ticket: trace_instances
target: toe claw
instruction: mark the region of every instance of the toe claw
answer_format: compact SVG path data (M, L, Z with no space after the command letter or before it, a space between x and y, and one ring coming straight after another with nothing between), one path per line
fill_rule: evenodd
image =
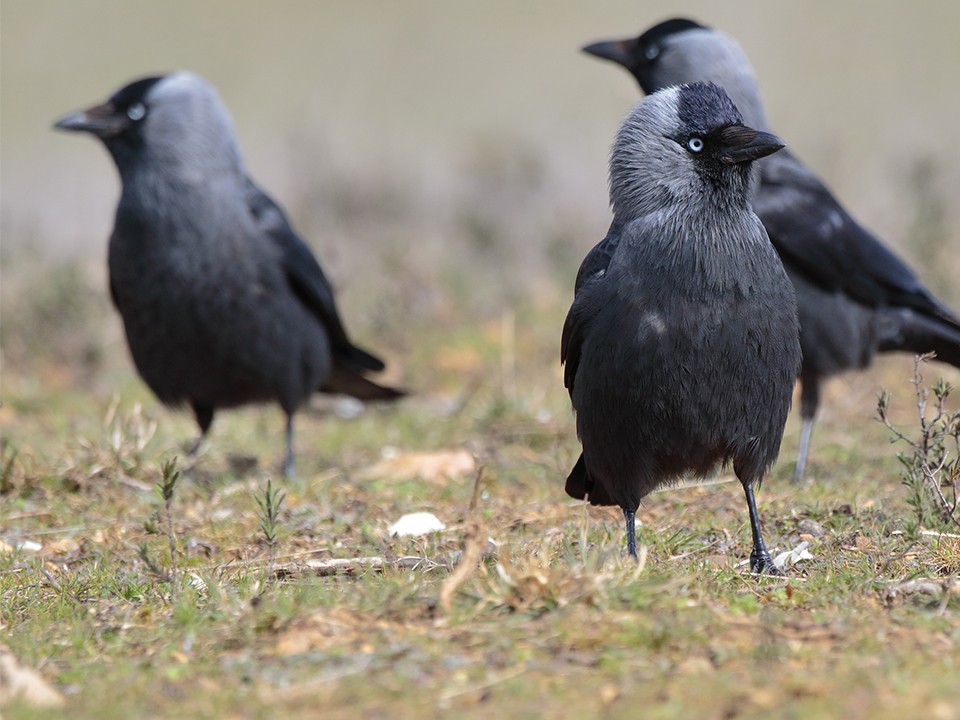
M774 576L782 576L783 572L775 565L769 553L756 554L758 553L751 553L750 562L751 573L762 574Z

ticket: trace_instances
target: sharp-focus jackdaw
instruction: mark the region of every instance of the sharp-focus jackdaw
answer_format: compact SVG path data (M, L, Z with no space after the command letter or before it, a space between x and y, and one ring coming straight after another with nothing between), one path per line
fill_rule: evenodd
M800 319L803 362L800 374L802 429L795 474L797 480L803 477L822 379L846 370L867 367L876 352L901 351L916 353L936 352L938 359L960 368L960 317L926 289L910 268L853 219L818 178L787 150L761 161L760 181L751 200L795 287ZM714 82L726 90L750 126L769 130L752 68L737 42L726 34L685 19L672 19L657 25L636 38L594 43L583 48L587 53L616 62L628 70L647 94L679 83Z
M365 374L385 368L382 361L351 343L339 315L330 284L307 245L292 228L281 208L247 176L230 117L213 86L194 74L179 72L138 80L122 88L101 105L65 117L55 124L58 129L91 133L102 140L118 167L123 186L109 246L110 294L121 315L133 360L141 376L162 402L173 405L187 403L193 408L201 433L197 447L209 429L216 409L275 400L287 414L285 473L293 473L293 414L314 392L343 393L365 400L398 398L402 392L372 383Z
M718 464L730 461L746 493L753 537L751 568L759 572L776 572L762 538L753 490L777 455L800 362L796 301L788 278L748 200L754 161L784 146L776 136L746 127L729 97L715 84L694 84L656 92L635 107L620 128L610 158L610 194L614 217L607 235L586 257L577 275L575 297L563 329L561 357L584 451L566 481L566 493L598 505L620 505L625 515L629 553L636 555L635 514L641 499L657 487L689 472L705 474Z

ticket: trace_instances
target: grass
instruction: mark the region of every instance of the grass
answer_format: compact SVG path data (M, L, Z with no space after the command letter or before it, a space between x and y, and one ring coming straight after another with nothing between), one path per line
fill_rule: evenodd
M781 461L759 495L768 543L782 551L807 540L813 555L782 578L753 578L742 565L749 553L749 529L740 485L723 474L712 484L670 489L650 496L638 516L645 561L639 567L625 558L619 512L585 507L564 497L561 479L578 451L548 327L557 330L563 308L550 306L469 331L425 325L410 363L418 394L395 408L371 408L352 421L331 417L331 405L320 402L298 419L298 478L281 480L282 416L275 408L250 408L222 414L195 466L182 459L195 431L190 416L159 408L120 357L107 361L95 392L65 376L43 392L44 363L7 369L4 379L0 599L3 643L65 694L70 717L532 717L682 717L958 717L960 538L909 532L913 518L883 426L868 419L879 375L894 395L889 410L901 430L910 425L909 359L885 361L872 374L832 385L828 410L814 437L814 482L797 488L789 482L790 462ZM381 460L424 450L442 452L467 448L484 467L450 477L415 462L402 473ZM386 527L407 512L435 513L448 528L421 538L387 538ZM17 706L6 709L10 718L59 717L62 711ZM330 559L384 558L382 566L363 559L344 572L329 574ZM783 458L795 451L796 427L791 420ZM500 340L510 327L524 328L510 344ZM169 527L161 485L169 487ZM37 550L13 549L26 540Z

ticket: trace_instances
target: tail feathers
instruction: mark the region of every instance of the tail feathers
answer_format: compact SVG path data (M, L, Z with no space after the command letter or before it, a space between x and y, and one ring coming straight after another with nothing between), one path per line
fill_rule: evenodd
M594 482L587 469L582 453L568 476L565 487L567 494L576 499L588 499L592 505L617 505L618 503L612 500L601 485Z
M408 394L405 390L380 385L364 377L352 368L338 360L334 361L334 366L329 378L320 388L320 392L349 395L363 401L382 400L396 400Z
M910 310L900 309L886 311L881 323L879 351L904 351L920 354L935 352L937 360L960 368L960 327L948 320L922 315Z
M369 353L353 345L347 344L343 346L335 348L335 353L337 362L341 363L357 371L369 371L378 372L385 369L385 365L383 361Z

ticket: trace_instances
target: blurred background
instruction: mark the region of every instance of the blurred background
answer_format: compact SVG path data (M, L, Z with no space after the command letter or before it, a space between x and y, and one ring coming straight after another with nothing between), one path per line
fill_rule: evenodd
M132 376L119 319L109 306L104 259L120 182L105 149L91 138L54 133L50 125L61 115L100 101L131 78L174 69L191 69L216 84L232 114L250 173L285 207L335 282L352 334L406 363L405 376L425 384L430 380L415 369L418 332L501 323L505 311L517 309L516 335L536 337L537 353L517 361L540 373L547 362L556 373L559 333L579 261L607 229L606 163L613 132L640 90L623 70L578 52L587 41L636 34L664 18L684 14L737 37L757 70L772 127L828 183L856 217L911 263L925 282L955 307L960 306L960 145L956 140L960 105L960 3L812 2L770 5L753 2L575 2L571 0L487 0L482 3L418 0L390 3L349 0L251 2L242 0L194 2L4 0L0 14L0 154L0 295L5 373L36 381L103 383L110 367Z

